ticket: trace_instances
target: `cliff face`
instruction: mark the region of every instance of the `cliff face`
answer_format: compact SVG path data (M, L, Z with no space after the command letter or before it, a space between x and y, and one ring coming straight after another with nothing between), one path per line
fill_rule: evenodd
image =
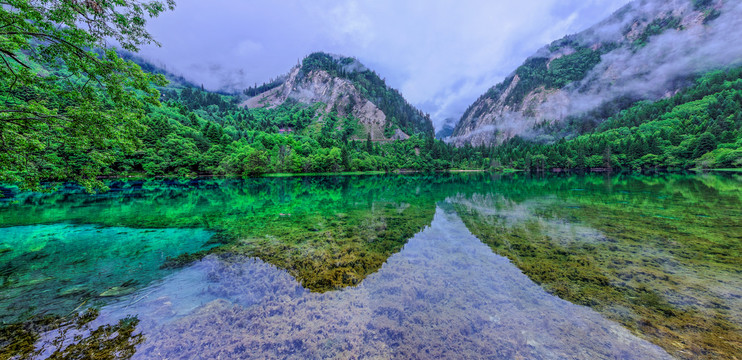
M454 118L448 118L444 121L443 125L440 130L437 131L435 135L436 139L438 139L442 140L452 135L456 124L458 119Z
M281 85L251 97L242 104L248 108L269 107L276 107L288 101L294 101L305 104L323 103L323 113L335 112L340 116L354 116L373 140L404 140L414 133L423 133L432 136L432 123L428 117L404 101L399 93L387 87L377 75L366 68L355 59L318 53L313 54L291 70ZM370 81L363 81L370 77Z
M637 100L654 100L671 95L688 84L689 79L705 71L742 62L742 46L736 45L742 34L742 3L726 0L643 0L630 3L605 20L583 32L565 37L541 49L501 83L493 87L469 107L458 123L450 140L457 145L469 143L473 145L494 144L517 135L530 138L538 138L544 127L564 126L567 121L578 130L584 131Z

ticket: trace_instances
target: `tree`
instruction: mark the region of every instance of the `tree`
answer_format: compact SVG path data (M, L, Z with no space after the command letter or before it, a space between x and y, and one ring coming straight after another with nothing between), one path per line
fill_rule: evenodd
M708 132L704 132L696 141L695 151L693 155L695 159L696 158L700 157L704 154L716 148L716 139L712 134Z
M249 148L247 151L247 155L245 158L245 168L243 176L254 176L262 174L266 172L266 168L268 164L269 160L265 152L266 151Z
M608 145L604 148L603 157L603 167L610 170L612 169L612 154L610 145Z
M116 43L125 50L135 52L144 44L156 43L145 27L146 20L174 7L174 0L154 1L128 0L6 0L0 8L0 181L20 182L24 187L37 188L41 180L68 179L79 181L89 189L104 186L96 178L104 167L111 163L117 151L130 151L139 145L138 135L144 128L141 122L147 105L158 105L159 94L153 85L165 85L164 76L144 73L138 65L120 58L109 42ZM58 156L62 148L67 153L84 154L87 159L82 166L68 165L65 158Z
M534 168L537 170L541 171L545 171L547 161L547 157L545 155L541 154L537 154L531 158L532 166Z
M344 171L348 171L350 167L350 154L348 149L347 144L344 144L341 150L341 164L343 168Z

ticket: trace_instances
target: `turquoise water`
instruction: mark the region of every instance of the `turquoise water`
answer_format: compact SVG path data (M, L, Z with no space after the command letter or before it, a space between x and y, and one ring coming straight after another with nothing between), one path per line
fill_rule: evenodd
M234 259L226 262L210 256L159 284L132 296L136 303L123 302L103 308L99 322L109 322L130 313L140 314L140 328L147 337L134 359L168 358L211 359L221 358L302 359L340 358L538 358L670 358L662 349L632 335L625 329L587 308L571 304L548 294L524 275L505 258L495 254L470 233L455 213L438 208L430 225L407 242L400 252L391 256L378 272L369 276L358 286L335 292L313 293L306 290L286 272L257 259Z
M213 232L197 229L138 229L106 226L62 224L18 226L2 229L2 252L0 256L0 275L2 279L0 307L0 321L7 323L21 321L36 316L51 314L66 315L80 306L102 304L105 299L129 294L166 275L169 271L160 269L160 265L169 257L204 249L204 245L212 236Z
M72 356L93 348L101 354L140 358L594 358L735 358L742 343L742 178L733 175L599 176L499 176L469 174L430 176L362 176L261 179L155 180L111 183L112 192L92 196L72 186L50 194L10 192L0 204L0 262L3 327L0 332L1 355L33 354L35 358ZM109 333L126 335L107 339Z

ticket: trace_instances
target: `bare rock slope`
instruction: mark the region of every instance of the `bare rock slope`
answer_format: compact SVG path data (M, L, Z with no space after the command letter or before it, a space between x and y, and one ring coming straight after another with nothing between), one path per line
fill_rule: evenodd
M610 17L585 31L556 41L540 50L501 83L493 87L469 107L458 123L450 140L455 144L489 145L498 143L515 136L538 138L545 127L563 126L568 121L577 130L586 131L601 121L638 100L654 100L672 95L687 84L691 78L703 72L742 62L742 46L736 45L742 34L742 2L727 0L637 0L620 9Z
M359 123L364 129L364 135L370 134L372 140L403 140L416 133L422 133L432 136L433 127L429 117L407 103L397 91L387 87L378 76L354 59L321 53L315 53L306 58L302 63L291 69L281 84L274 88L256 95L243 102L243 106L250 108L271 107L279 106L289 101L293 101L309 105L321 103L321 112L327 114L335 111L339 117L350 116L357 118Z

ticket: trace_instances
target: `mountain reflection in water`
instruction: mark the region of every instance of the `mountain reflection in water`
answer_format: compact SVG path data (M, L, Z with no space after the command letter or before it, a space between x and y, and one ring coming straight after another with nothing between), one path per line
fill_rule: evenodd
M391 256L378 272L369 276L358 286L335 292L313 293L306 290L285 271L256 259L225 262L212 255L150 288L144 289L122 302L103 308L98 322L111 322L128 314L139 314L139 328L147 338L133 357L137 359L162 358L350 358L521 358L541 359L564 358L670 358L662 349L629 333L626 329L586 307L578 306L548 294L503 257L497 255L470 233L448 204L440 203L430 226L410 239L401 252Z
M226 357L413 357L622 357L627 332L653 343L679 359L738 359L742 341L742 176L705 174L532 176L525 174L443 174L437 175L261 178L253 179L157 179L113 182L109 193L91 195L72 185L51 193L10 192L0 203L0 311L0 359L30 353L42 333L48 340L54 328L75 322L75 310L85 313L105 305L95 326L129 329L134 322L114 322L131 314L147 342L140 345L141 338L109 342L101 352L108 354L136 346L140 357L164 355L176 357L219 355ZM624 328L598 345L614 325L584 326L587 309L562 302L586 306ZM75 344L74 352L98 348L108 329ZM629 359L643 347L626 345Z

